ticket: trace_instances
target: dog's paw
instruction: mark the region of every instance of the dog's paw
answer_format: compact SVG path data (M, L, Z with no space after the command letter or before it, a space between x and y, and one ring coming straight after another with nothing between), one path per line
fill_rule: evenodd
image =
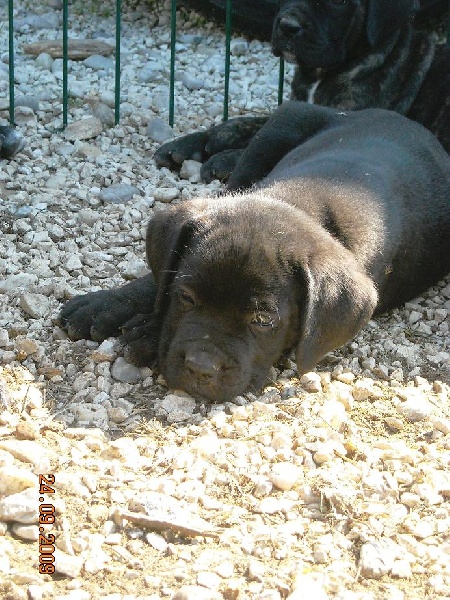
M0 157L3 158L9 159L13 157L24 148L25 144L25 140L23 135L19 132L13 128L8 126L0 126Z
M137 315L124 325L122 329L125 332L118 338L124 349L124 356L126 360L138 366L153 366L157 359L161 324L160 320L153 314L147 314L143 315Z
M214 126L210 128L208 138L205 147L207 155L212 156L227 150L232 150L243 149L247 147L253 137L267 121L268 117L237 117Z
M244 150L225 150L213 156L205 162L202 166L200 174L201 174L201 178L204 182L209 183L216 179L225 182L228 180Z
M119 294L113 290L102 290L83 295L77 296L66 302L60 312L57 323L60 327L66 331L70 339L74 340L85 339L90 339L100 342L109 337L117 337L121 332L122 326L135 315L135 307L123 301Z
M154 158L157 165L161 167L166 167L170 169L177 169L181 167L182 163L186 160L194 160L199 162L203 162L206 156L205 152L205 148L208 138L208 132L198 132L186 135L166 143L161 146L156 152Z

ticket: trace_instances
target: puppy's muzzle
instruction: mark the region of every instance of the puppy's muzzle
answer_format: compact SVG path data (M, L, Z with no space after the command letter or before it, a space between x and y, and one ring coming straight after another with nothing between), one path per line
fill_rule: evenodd
M209 385L213 385L217 383L220 371L223 367L223 362L220 357L209 352L190 352L185 355L184 365L187 372L191 378L199 383Z

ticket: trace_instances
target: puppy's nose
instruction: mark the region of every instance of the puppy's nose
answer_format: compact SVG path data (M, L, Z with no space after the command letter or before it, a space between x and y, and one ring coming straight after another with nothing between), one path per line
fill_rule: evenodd
M302 28L301 24L299 22L296 17L290 16L285 16L280 19L279 23L279 27L284 34L289 35L294 35L298 33Z
M185 368L189 371L191 375L204 380L214 380L216 379L221 366L220 360L209 353L205 352L199 352L197 353L187 354L185 358Z

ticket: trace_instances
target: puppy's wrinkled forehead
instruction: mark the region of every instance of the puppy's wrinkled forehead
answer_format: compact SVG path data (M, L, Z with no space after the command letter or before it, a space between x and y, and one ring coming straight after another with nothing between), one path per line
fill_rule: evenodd
M205 302L246 308L253 303L255 298L277 295L282 277L282 273L271 233L262 235L262 230L257 234L256 227L246 226L236 228L236 222L233 227L215 226L203 231L186 250L180 263L176 282L190 286Z

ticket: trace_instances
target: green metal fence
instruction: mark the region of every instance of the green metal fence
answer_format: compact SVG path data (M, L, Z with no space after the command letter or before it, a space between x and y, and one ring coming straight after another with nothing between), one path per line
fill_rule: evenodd
M69 101L68 74L68 62L69 0L62 0L62 58L63 62L62 83L62 115L63 128L68 125L68 105ZM115 101L115 123L118 124L120 117L121 53L121 18L122 0L115 0L115 72L114 79ZM177 0L171 0L171 19L170 66L169 113L169 124L173 127L175 116L175 75L176 53L177 17ZM225 74L223 112L223 120L228 119L231 44L232 24L232 0L226 0L225 39ZM14 0L8 0L9 70L9 120L14 125L15 103L14 72L14 58L15 54L14 41L14 25L13 8ZM281 58L280 63L278 94L278 103L282 103L284 75L284 63Z

